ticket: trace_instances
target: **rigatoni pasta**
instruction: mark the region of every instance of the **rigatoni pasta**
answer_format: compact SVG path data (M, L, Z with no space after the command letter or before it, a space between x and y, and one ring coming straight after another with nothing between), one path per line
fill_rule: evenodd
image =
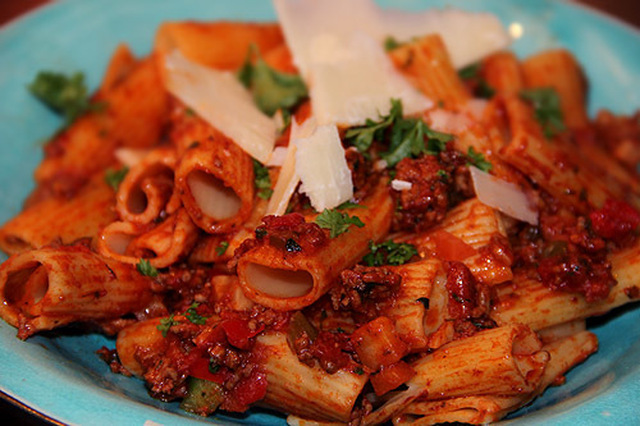
M638 272L640 186L637 174L588 134L595 131L586 113L587 86L577 58L560 49L521 59L507 50L506 33L494 16L457 12L437 16L450 24L440 28L429 21L407 36L415 21L400 13L388 14L367 1L333 3L358 18L345 25L324 2L275 0L280 23L168 22L159 26L152 54L137 60L125 45L118 46L94 97L80 100L84 107L47 145L45 158L36 171L36 187L24 211L0 228L0 247L11 256L0 267L0 316L17 329L19 338L72 325L115 336L114 349L100 349L113 371L142 378L154 398L179 401L182 409L201 416L266 408L288 414L290 424L431 424L453 422L480 424L499 420L563 381L563 375L598 349L597 337L586 329L585 319L640 299ZM457 44L447 28L471 26L486 32L486 38L461 34ZM482 39L496 41L489 49Z

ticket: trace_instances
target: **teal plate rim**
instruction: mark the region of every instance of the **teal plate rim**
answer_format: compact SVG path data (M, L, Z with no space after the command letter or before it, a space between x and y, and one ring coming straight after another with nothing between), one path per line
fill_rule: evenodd
M199 19L237 19L272 20L274 16L270 2L262 0L230 2L203 0L166 1L146 0L92 0L61 0L41 7L0 28L0 94L0 178L4 184L0 186L0 223L19 212L22 202L33 186L32 173L41 158L41 142L61 125L60 120L29 96L25 88L39 70L48 69L65 72L84 71L90 88L96 87L111 53L119 41L127 42L138 55L149 51L157 25L164 20ZM163 403L150 398L140 380L113 374L94 352L102 346L114 348L114 340L97 334L80 334L70 330L35 336L23 342L16 338L14 328L0 320L0 395L57 424L111 424L152 425L232 423L276 425L286 424L284 416L270 411L252 410L248 415L201 418L180 411L177 403ZM568 1L538 0L477 0L472 2L463 0L381 0L383 6L411 10L450 5L468 10L493 12L507 25L519 21L525 34L512 45L518 55L525 56L547 48L563 46L569 48L583 65L591 86L589 108L591 115L601 107L620 113L632 113L640 104L640 31L616 19ZM608 422L629 423L640 418L640 407L636 403L640 390L640 366L637 361L640 350L640 308L628 306L589 322L589 328L599 336L601 350L568 374L566 384L549 390L532 404L511 415L501 423L569 425L594 425Z

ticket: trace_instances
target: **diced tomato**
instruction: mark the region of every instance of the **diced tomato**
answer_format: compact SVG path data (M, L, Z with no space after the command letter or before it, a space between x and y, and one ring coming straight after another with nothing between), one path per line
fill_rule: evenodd
M249 320L233 319L228 319L220 323L225 332L228 340L231 345L237 348L245 350L249 349L252 343L249 339L253 338L264 330L264 324L260 324L254 331L249 326Z
M413 377L416 373L414 369L404 361L400 361L382 368L378 373L370 377L370 380L373 386L376 395L381 396L405 383Z
M242 379L230 392L229 396L223 404L222 408L229 411L240 412L246 411L249 407L249 405L264 398L266 394L268 381L265 374L254 369L248 377Z
M629 234L637 229L640 224L640 213L626 202L613 199L608 199L601 209L593 211L589 216L594 230L596 234L604 238L619 242L629 235Z
M362 326L353 332L351 336L351 340L354 348L363 364L374 371L394 363L398 361L407 354L408 350L407 345L396 335L395 324L387 317L379 317L374 320Z
M217 373L212 373L210 369L210 362L208 358L200 357L191 367L189 375L197 378L214 382L222 384L229 378L230 374L229 370L225 368L221 368Z
M449 261L461 261L477 253L477 250L463 241L463 240L448 232L443 230L437 230L429 237L435 244L436 255L439 259Z

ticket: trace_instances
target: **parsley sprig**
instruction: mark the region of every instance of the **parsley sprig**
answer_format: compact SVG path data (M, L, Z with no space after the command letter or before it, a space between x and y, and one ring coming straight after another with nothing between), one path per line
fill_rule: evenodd
M534 114L536 119L542 127L543 132L546 138L549 139L562 132L566 129L560 103L560 98L556 91L552 88L523 89L520 93L520 97L530 103L534 109Z
M350 226L354 225L361 228L365 226L358 216L351 216L346 213L341 212L336 209L326 209L315 218L315 223L322 228L330 230L330 237L334 238L343 233L347 232Z
M269 173L268 168L263 165L258 161L254 159L253 161L254 177L254 184L257 190L258 190L257 195L261 198L267 200L270 198L274 191L271 188L271 182Z
M280 109L284 113L288 112L308 96L307 88L299 75L280 72L272 68L264 61L260 55L256 45L252 44L249 49L244 65L242 66L237 75L242 84L250 90L258 107L267 115L272 116Z
M487 161L482 153L475 151L474 146L469 146L467 154L467 164L472 165L483 171L488 172L494 167L491 162Z
M158 276L158 271L155 267L150 264L149 260L145 259L140 259L136 266L137 270L143 275L148 276L154 278Z
M117 170L111 169L106 169L104 177L105 181L114 191L118 191L119 186L124 179L129 170L128 167L125 166Z
M408 157L416 157L422 154L436 155L446 149L446 143L452 140L454 136L430 129L424 121L418 118L403 118L401 101L397 99L392 99L390 113L386 116L381 117L379 122L368 119L365 125L349 129L345 134L345 140L353 145L361 152L366 152L371 146L374 140L388 143L388 150L380 154L381 158L386 161L388 167L393 167L401 160Z
M222 256L227 250L229 246L229 242L225 241L222 241L215 250L215 251L218 256Z
M197 309L200 304L197 302L193 302L186 310L183 315L187 320L196 325L205 325L208 317L202 315L197 312ZM166 337L171 327L181 323L175 317L176 313L172 313L169 317L160 319L160 323L155 327L161 332L163 337Z
M407 243L397 243L391 240L389 240L378 244L371 242L369 244L370 253L364 256L363 261L369 266L397 265L401 265L409 261L414 256L418 255L418 251L414 245Z
M104 104L100 103L91 103L88 96L88 91L84 81L84 76L81 72L77 72L71 75L48 71L40 71L32 82L27 86L30 92L48 107L55 112L64 116L67 125L71 123L78 117L87 111L104 109Z
M495 93L495 89L489 85L487 81L481 75L482 64L479 62L467 66L461 69L458 74L461 79L467 81L470 85L472 87L474 96L485 99L489 99L493 97Z

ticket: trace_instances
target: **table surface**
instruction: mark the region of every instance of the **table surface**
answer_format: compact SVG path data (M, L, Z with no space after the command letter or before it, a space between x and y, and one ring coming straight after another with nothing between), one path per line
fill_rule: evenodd
M614 16L636 27L640 27L640 4L639 0L576 0L577 3L585 4ZM50 425L52 424L15 405L12 403L0 398L0 419L3 424L10 425L37 426ZM50 2L51 0L0 0L0 25L1 25L37 7Z

